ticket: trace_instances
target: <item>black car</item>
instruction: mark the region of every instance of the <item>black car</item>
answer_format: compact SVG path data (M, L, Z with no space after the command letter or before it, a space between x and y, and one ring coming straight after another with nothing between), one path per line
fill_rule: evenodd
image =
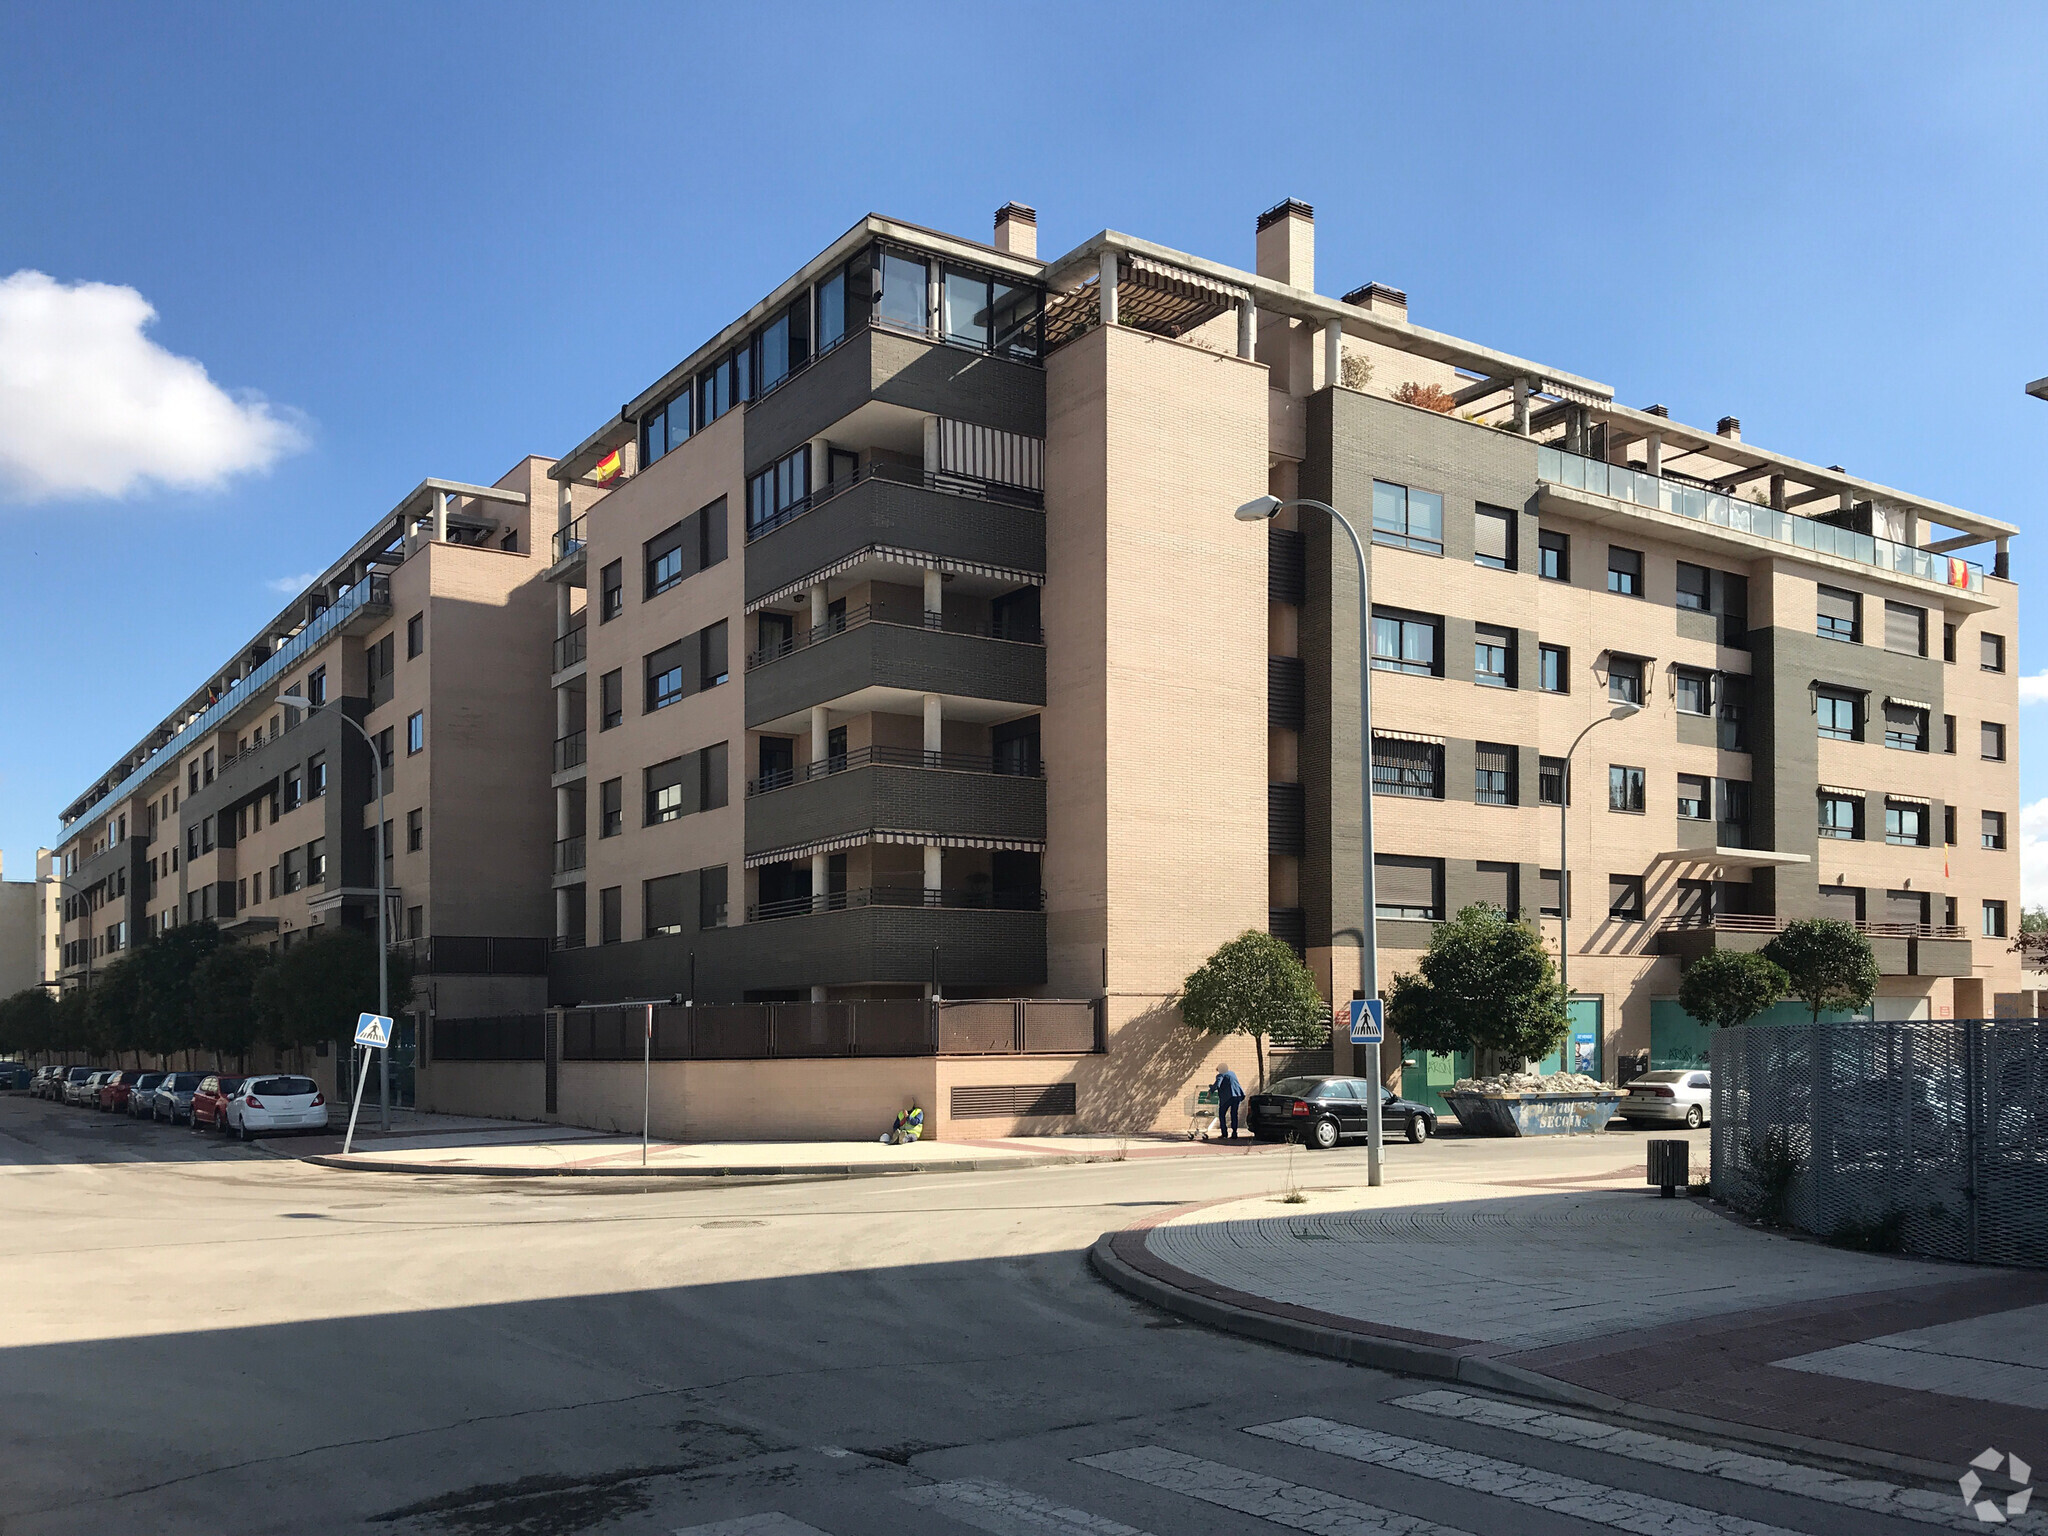
M1309 1148L1331 1149L1346 1137L1366 1137L1371 1085L1367 1079L1347 1077L1299 1077L1280 1080L1246 1102L1246 1128L1260 1140L1296 1139ZM1430 1109L1380 1088L1383 1135L1404 1134L1410 1142L1421 1143L1434 1133L1436 1117Z

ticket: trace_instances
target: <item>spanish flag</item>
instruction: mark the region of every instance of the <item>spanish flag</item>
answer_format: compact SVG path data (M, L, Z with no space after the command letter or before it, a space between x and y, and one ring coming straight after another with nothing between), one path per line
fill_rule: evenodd
M1948 585L1960 589L1969 589L1969 567L1967 562L1951 556L1948 561L1949 569Z
M595 465L595 476L598 484L607 484L618 476L622 467L621 450L615 448Z

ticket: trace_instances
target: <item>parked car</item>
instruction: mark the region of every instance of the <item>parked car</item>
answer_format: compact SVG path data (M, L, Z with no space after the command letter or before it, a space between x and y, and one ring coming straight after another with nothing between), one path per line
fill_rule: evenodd
M137 1080L144 1076L140 1070L111 1070L103 1078L95 1096L94 1108L103 1112L125 1110L129 1094Z
M1709 1120L1711 1109L1711 1074L1705 1069L1654 1070L1630 1079L1627 1094L1617 1112L1631 1123L1682 1124L1688 1128L1698 1128Z
M1263 1092L1250 1097L1246 1106L1246 1128L1258 1140L1298 1139L1307 1147L1326 1150L1337 1146L1343 1138L1367 1136L1372 1085L1368 1079L1343 1077L1301 1077L1279 1080ZM1426 1106L1399 1097L1383 1086L1379 1087L1383 1135L1405 1135L1410 1142L1420 1143L1434 1133L1436 1117Z
M35 1077L35 1071L21 1062L0 1062L0 1090L23 1090L30 1087Z
M60 1098L64 1080L70 1069L67 1065L54 1064L40 1068L31 1090L34 1096L42 1099L55 1100Z
M50 1086L48 1095L55 1103L73 1103L72 1090L93 1070L83 1066L70 1066L59 1069L59 1074Z
M210 1074L202 1078L190 1097L187 1117L195 1130L203 1128L214 1129L226 1133L229 1128L226 1113L229 1098L245 1079L240 1075Z
M151 1113L155 1090L167 1074L159 1072L146 1072L139 1075L128 1089L122 1106L130 1118L139 1118Z
M83 1106L90 1105L95 1101L98 1087L106 1075L105 1071L81 1067L73 1069L66 1079L63 1094L63 1102L70 1105Z
M175 1072L165 1076L151 1096L150 1111L152 1120L167 1120L174 1125L190 1118L190 1106L195 1091L205 1079L205 1074L194 1072Z
M285 1130L302 1131L324 1129L328 1122L328 1109L318 1084L308 1077L288 1076L252 1077L241 1082L227 1097L225 1110L226 1130L250 1142L259 1134Z

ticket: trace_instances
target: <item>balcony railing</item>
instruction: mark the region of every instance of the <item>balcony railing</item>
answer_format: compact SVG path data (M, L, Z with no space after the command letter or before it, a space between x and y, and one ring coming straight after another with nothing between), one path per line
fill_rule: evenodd
M1538 476L1550 483L1724 527L1733 532L1816 552L1974 593L1984 591L1984 571L1980 565L1765 506L1673 480L1548 447L1538 447Z
M579 730L554 741L554 772L561 772L585 764L587 736L585 731Z
M794 634L788 639L762 646L748 655L746 664L749 671L809 646L871 623L897 624L906 627L919 627L921 621L908 614L900 618L876 614L871 605L860 605L828 619L827 623ZM920 626L928 630L1036 645L1043 643L1042 630L1037 624L1020 621L977 623L924 611Z
M1719 913L1668 919L1660 925L1660 932L1713 931L1774 934L1782 931L1792 919L1769 915ZM1873 938L1967 939L1971 936L1963 926L1909 922L1871 921L1858 919L1853 924L1857 931Z
M754 904L748 908L748 922L870 907L925 908L964 910L1043 911L1043 891L992 891L878 886Z
M587 626L579 625L553 641L553 671L558 673L583 662L587 654Z
M1101 999L904 999L821 1002L655 1005L651 1038L642 1006L565 1009L558 1014L561 1062L641 1061L643 1052L654 1061L911 1056L1075 1055L1101 1053L1107 1049L1106 1021ZM435 1057L442 1059L541 1059L542 1037L531 1023L514 1035L493 1021L434 1020ZM442 1030L450 1035L486 1033L502 1056L488 1057L474 1050L441 1051Z
M553 535L553 560L558 563L581 552L587 544L587 514L576 517Z
M933 751L885 746L871 746L831 755L820 761L767 773L747 783L746 793L751 796L770 792L804 782L871 765L898 766L1001 776L1043 778L1043 763L1035 756L1018 762L987 754Z
M555 844L555 873L560 874L572 872L586 867L586 837L580 834L557 840Z
M747 536L749 543L820 507L866 481L874 480L1031 510L1042 510L1045 503L1042 490L956 474L926 471L922 468L877 461L863 467L851 476L836 480L748 527Z

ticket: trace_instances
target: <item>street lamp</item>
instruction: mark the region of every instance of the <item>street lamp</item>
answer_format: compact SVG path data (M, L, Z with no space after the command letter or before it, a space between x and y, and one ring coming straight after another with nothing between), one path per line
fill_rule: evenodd
M82 921L85 925L82 947L84 957L83 990L89 994L92 975L92 936L90 928L90 903L85 901ZM80 895L82 900L85 888L55 876L41 876L43 882L57 885L60 889Z
M363 725L344 711L335 710L339 717L356 731L369 749L374 777L378 810L376 819L377 935L379 979L378 1015L389 1017L388 979L388 944L385 827L385 793L380 754L375 740ZM388 1046L380 1052L380 1120L383 1131L390 1131L390 1052ZM280 694L278 700L287 713L304 713L309 717L330 707L324 704L309 706L293 694Z
M1363 893L1361 978L1364 995L1370 999L1377 994L1376 906L1372 806L1370 683L1371 657L1367 559L1363 543L1350 521L1326 502L1305 498L1281 499L1267 494L1237 508L1235 518L1247 522L1264 522L1290 507L1312 507L1330 516L1348 535L1357 560L1359 584L1358 599L1360 691L1359 764L1361 781ZM1375 1043L1368 1048L1368 1075L1374 1091L1368 1094L1368 1185L1381 1185L1382 1133L1380 1047Z
M1642 704L1622 700L1606 715L1595 718L1578 733L1564 757L1559 797L1560 821L1560 864L1559 868L1560 980L1566 1007L1568 1038L1570 1031L1570 1013L1568 918L1570 899L1568 856L1568 813L1570 793L1571 761L1577 747L1592 730L1606 722L1625 719L1642 711ZM1565 1052L1560 1049L1560 1071L1565 1067Z

